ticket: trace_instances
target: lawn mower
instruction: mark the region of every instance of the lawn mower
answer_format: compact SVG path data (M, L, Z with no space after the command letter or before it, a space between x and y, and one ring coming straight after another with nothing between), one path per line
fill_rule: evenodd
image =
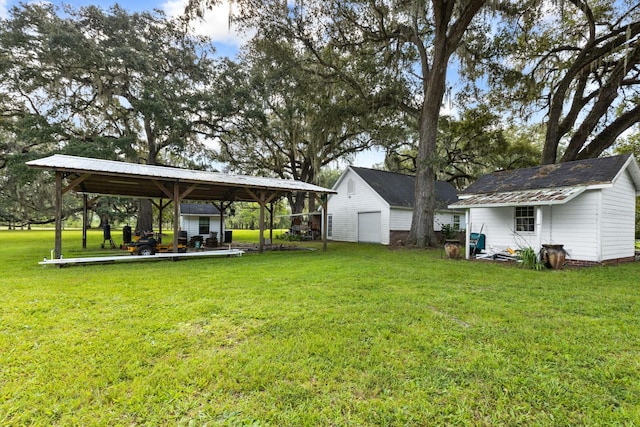
M127 250L133 255L153 255L156 253L168 253L173 252L173 243L162 244L159 238L156 238L153 232L144 232L139 236L137 236L132 243L128 245ZM183 244L178 244L178 253L185 253L187 250L187 246Z

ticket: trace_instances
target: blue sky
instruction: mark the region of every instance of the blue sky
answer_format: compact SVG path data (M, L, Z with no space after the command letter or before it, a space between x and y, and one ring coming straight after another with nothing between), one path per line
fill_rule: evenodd
M213 41L219 54L227 56L234 56L246 37L234 31L229 29L228 20L230 7L228 0L223 0L220 6L206 13L204 21L195 23L194 28L197 33L209 36ZM148 0L126 1L98 0L69 0L63 1L55 0L50 2L59 5L64 3L76 8L91 5L96 5L106 9L117 3L129 11L133 12L157 9L161 10L168 16L172 17L182 14L188 0ZM0 17L4 18L8 17L9 10L21 2L15 0L0 0Z

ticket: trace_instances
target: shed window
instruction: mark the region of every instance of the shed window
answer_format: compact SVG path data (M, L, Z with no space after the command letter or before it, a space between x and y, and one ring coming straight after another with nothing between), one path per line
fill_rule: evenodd
M208 217L199 217L199 234L203 235L204 234L208 234L210 230L210 218Z
M327 235L328 237L332 237L333 220L332 215L328 215L327 218Z
M535 232L535 215L533 206L522 206L515 208L515 230L518 232Z

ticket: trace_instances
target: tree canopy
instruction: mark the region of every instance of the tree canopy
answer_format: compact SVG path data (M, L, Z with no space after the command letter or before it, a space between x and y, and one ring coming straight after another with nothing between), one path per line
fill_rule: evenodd
M640 105L638 93L640 86L640 5L636 2L592 0L566 0L558 2L532 2L508 20L503 21L494 41L495 55L488 55L485 69L489 74L490 96L494 96L494 105L506 107L503 111L513 115L520 111L526 113L528 117L544 115L546 131L541 163L552 163L598 157L616 143L617 139L640 121Z
M385 126L391 120L380 111L365 103L356 103L352 100L358 97L351 86L338 79L331 79L321 74L327 70L314 62L307 51L301 50L284 38L269 38L255 37L240 55L239 68L244 76L242 84L247 95L246 109L241 112L220 138L220 159L234 169L246 173L275 175L284 179L294 179L316 184L322 168L340 160L344 160L390 137L393 126ZM294 195L289 196L293 213L300 213L304 206L304 195Z
M19 5L0 25L0 166L22 180L16 188L5 187L0 200L15 200L27 185L38 185L33 176L17 169L31 156L55 151L147 163L207 168L215 156L237 171L317 182L323 168L375 145L389 148L388 164L402 169L407 163L416 175L415 204L409 242L423 247L434 243L435 179L447 179L462 187L486 170L530 165L540 139L540 163L550 163L600 156L635 128L640 118L640 5L633 1L577 0L423 0L409 1L375 0L236 0L240 11L228 18L246 28L259 29L236 61L216 58L210 40L193 35L187 19L168 19L159 12L130 14L116 5L107 12L95 6L77 9L43 4ZM459 90L458 118L441 118L442 97L454 81ZM196 14L217 0L190 0L188 10ZM24 218L31 216L29 205L5 207L0 212L20 212ZM220 146L215 154L204 142L205 138ZM294 212L300 211L301 199L290 199ZM150 205L144 206L143 216L150 225Z
M217 78L229 61L213 59L213 47L209 40L192 35L187 23L179 19L169 20L159 12L130 14L116 5L107 12L94 6L77 9L56 7L50 4L27 4L11 9L11 16L0 24L0 86L2 131L12 148L2 153L3 165L9 156L22 152L34 156L55 152L154 164L189 165L193 167L209 167L211 158L201 136L214 137L224 128L223 121L236 110L235 82ZM138 219L145 223L140 228L151 228L150 204Z

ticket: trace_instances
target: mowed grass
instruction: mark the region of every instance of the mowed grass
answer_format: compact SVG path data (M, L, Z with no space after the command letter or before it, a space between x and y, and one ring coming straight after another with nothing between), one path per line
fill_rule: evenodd
M640 425L640 264L538 272L503 264L445 260L441 250L393 250L377 245L330 243L328 251L277 251L240 257L45 268L37 264L53 247L53 231L1 231L0 240L0 425L17 426L171 425L186 426L287 426L572 425ZM63 251L66 257L82 255L79 231L64 231ZM101 232L91 231L87 253L100 252Z

